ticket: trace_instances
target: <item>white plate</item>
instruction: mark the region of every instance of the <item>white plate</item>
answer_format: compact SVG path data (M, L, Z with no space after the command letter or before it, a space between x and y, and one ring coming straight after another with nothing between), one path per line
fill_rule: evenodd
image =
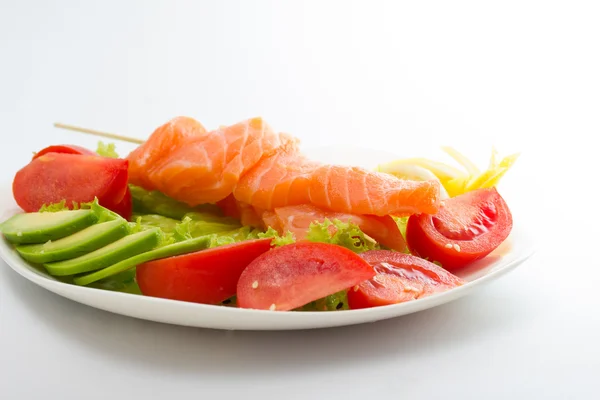
M164 323L207 328L234 330L285 330L322 328L366 323L401 316L434 307L457 299L510 271L522 263L533 254L533 242L523 231L522 221L513 209L514 221L513 231L505 243L483 260L477 262L459 275L469 282L461 287L420 299L395 305L368 309L331 312L277 312L239 309L190 303L101 290L77 286L63 283L31 266L21 258L8 242L0 240L0 255L9 266L22 276L34 283L50 291L80 303L103 310L132 317ZM373 150L350 148L341 149L317 148L304 151L312 158L328 162L363 166L370 169L384 160L391 160L395 158L393 154ZM19 211L11 195L12 190L5 184L0 201L3 221Z

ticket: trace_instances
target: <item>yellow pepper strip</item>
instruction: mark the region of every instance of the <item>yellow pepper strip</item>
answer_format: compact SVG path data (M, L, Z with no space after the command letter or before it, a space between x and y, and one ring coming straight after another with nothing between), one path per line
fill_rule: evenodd
M464 155L451 147L446 146L441 148L467 171L464 171L443 163L421 158L401 159L377 166L377 171L391 174L402 179L421 180L437 179L443 187L442 198L452 197L481 188L488 188L496 186L505 173L510 169L519 156L519 153L507 156L498 161L498 151L493 147L488 168L482 173L476 165Z

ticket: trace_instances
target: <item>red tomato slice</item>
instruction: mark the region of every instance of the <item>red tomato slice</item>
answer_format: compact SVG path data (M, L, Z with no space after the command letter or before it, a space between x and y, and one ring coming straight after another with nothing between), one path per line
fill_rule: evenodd
M450 271L454 271L486 256L498 247L509 236L513 223L511 213L508 206L495 188L486 188L473 191L445 200L445 204L436 215L419 214L411 216L408 222L406 235L408 244L411 252L429 260L440 262L444 268Z
M372 266L376 272L376 276L369 280L361 283L348 291L348 304L351 309L369 308L394 304L409 301L447 290L461 285L465 282L437 265L418 257L402 253L386 250L373 250L361 254L362 258Z
M239 219L241 215L237 202L232 194L225 198L215 203L223 210L224 215Z
M48 153L33 160L26 166L16 173L13 183L13 195L18 205L26 212L37 212L43 204L59 203L64 199L69 207L74 201L79 203L93 201L96 196L100 204L107 207L118 204L123 200L127 189L128 173L128 161L124 159L114 159L97 156L56 153Z
M223 246L183 255L153 261L139 265L136 269L136 279L142 293L147 296L207 304L218 304L236 294L236 286L241 273L253 260L270 249L271 239L257 239Z
M249 264L240 277L237 287L237 300L239 308L245 308L286 311L300 307L310 302L351 287L365 280L372 278L375 274L374 269L358 255L347 249L340 246L322 243L298 242L298 243L282 246L262 255Z
M132 215L132 196L129 187L127 187L125 195L121 201L115 205L108 204L103 206L115 212L125 219L129 221Z
M98 154L88 149L79 146L73 145L54 145L45 148L35 154L32 159L35 159L45 154L50 153L62 153L68 154L91 155L98 155Z

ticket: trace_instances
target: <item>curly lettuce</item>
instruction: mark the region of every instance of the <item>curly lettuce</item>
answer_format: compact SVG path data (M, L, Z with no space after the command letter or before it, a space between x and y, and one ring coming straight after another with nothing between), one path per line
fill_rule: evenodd
M347 291L340 291L340 292L332 294L320 299L311 302L295 310L296 311L334 311L347 310L349 309L347 297Z
M101 156L111 158L119 158L119 156L117 152L116 151L116 145L113 143L109 143L107 144L99 140L96 152L98 154Z
M311 223L307 237L308 241L334 244L344 247L356 253L361 253L370 250L379 249L377 242L365 234L357 225L350 222L343 222L337 219L332 221L326 219L321 223Z
M269 227L267 231L263 233L258 233L258 238L273 238L272 242L273 246L277 247L286 245L291 244L295 242L295 238L293 234L289 231L282 237L276 230L271 227Z

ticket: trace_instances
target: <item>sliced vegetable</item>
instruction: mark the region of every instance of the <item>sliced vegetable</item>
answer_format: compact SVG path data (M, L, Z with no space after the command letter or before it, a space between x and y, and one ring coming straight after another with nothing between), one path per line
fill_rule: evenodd
M206 204L195 207L191 207L186 204L173 199L158 191L148 191L141 187L133 185L129 185L131 191L133 202L133 208L135 212L147 214L156 214L176 219L183 219L187 214L197 212L206 213L222 217L224 212L215 204Z
M73 145L54 145L45 148L34 154L33 159L35 159L48 153L60 153L69 154L90 155L97 155L92 151L87 149L79 146Z
M337 220L332 221L326 219L321 223L312 223L309 228L307 240L313 242L325 243L337 245L349 249L356 253L360 253L366 251L379 248L377 242L364 234L358 226L352 223L344 222Z
M63 261L48 263L43 265L51 275L61 276L78 274L105 268L133 256L150 250L157 246L160 242L160 230L156 228L149 230L129 235L119 240L97 250L76 258Z
M142 295L142 294L135 280L135 270L130 269L123 272L98 281L91 284L88 287L105 290L127 293L131 294Z
M128 229L127 222L122 219L118 219L90 226L73 234L54 241L50 240L41 244L20 245L15 248L25 260L36 263L46 263L65 260L79 257L96 250L120 239L128 234Z
M453 148L445 146L441 148L465 169L459 169L443 163L421 158L402 159L378 166L377 171L388 173L404 179L424 180L437 179L443 186L442 197L452 197L478 189L495 187L503 176L511 167L520 155L518 154L509 155L498 161L497 150L493 148L489 166L487 170L483 172L470 160L465 156Z
M383 306L409 301L454 288L463 284L463 280L455 276L433 263L412 255L385 250L376 250L362 253L361 257L371 265L377 273L374 277L357 285L347 292L348 302L351 309L356 309Z
M106 204L106 207L118 214L126 220L130 220L132 215L132 198L131 193L129 188L127 187L125 194L122 200L118 203L114 205L110 204Z
M74 279L74 283L81 285L86 285L101 280L128 270L146 262L179 255L190 253L209 248L213 242L214 236L205 236L176 243L172 243L123 260L100 270L84 275L80 275Z
M305 305L310 302L341 291L358 284L365 280L372 278L375 274L374 269L356 253L341 246L322 243L300 242L276 248L260 256L250 263L241 275L237 287L237 299L239 307L268 310L288 311Z
M218 304L236 294L236 286L241 273L252 260L269 250L271 246L271 239L259 239L232 244L174 257L167 258L142 264L136 268L136 279L143 294L148 296L206 304Z
M37 211L45 204L59 203L64 200L69 207L73 202L91 202L96 197L101 205L109 207L120 203L126 195L128 171L128 160L106 158L98 156L57 153L47 153L33 160L16 174L13 183L13 194L18 205L27 212Z
M436 215L414 215L409 218L407 229L407 240L410 250L418 256L441 263L444 269L451 271L455 271L474 261L486 256L502 244L512 230L512 215L506 203L494 187L490 189L480 189L446 200L444 205Z
M63 238L92 225L98 220L97 214L89 210L60 211L51 213L43 212L23 213L15 215L0 225L1 230L7 240L13 243L26 244L44 243L50 240L55 240Z

